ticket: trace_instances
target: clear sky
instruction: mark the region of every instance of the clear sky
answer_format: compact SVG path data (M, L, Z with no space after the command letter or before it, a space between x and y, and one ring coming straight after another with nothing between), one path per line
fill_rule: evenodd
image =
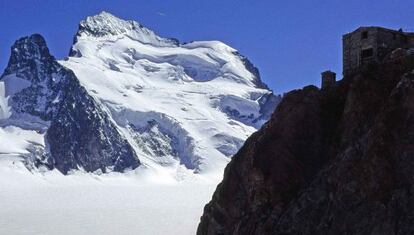
M414 0L304 0L300 1L264 0L144 0L107 0L73 0L69 1L47 0L0 0L0 70L4 69L10 53L10 47L17 38L34 33L40 33L45 37L52 53L59 59L67 55L80 20L105 10L121 18L135 20L154 31L161 36L178 38L181 42L197 40L220 40L237 49L251 60L259 69L263 79L277 94L312 84L319 85L321 70L332 69L341 75L341 35L363 25L377 25L414 31Z

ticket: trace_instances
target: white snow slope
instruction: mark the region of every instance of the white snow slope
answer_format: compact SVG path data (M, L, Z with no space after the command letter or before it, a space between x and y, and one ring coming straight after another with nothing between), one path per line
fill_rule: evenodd
M65 176L56 170L43 172L34 171L30 172L15 156L0 155L0 234L29 235L81 235L92 234L109 235L113 234L126 235L130 234L157 235L172 234L189 235L195 233L204 205L209 201L216 185L211 182L205 182L195 179L187 179L179 182L161 177L157 178L140 175L138 171L133 171L123 174L114 172L102 175L90 174L78 172Z

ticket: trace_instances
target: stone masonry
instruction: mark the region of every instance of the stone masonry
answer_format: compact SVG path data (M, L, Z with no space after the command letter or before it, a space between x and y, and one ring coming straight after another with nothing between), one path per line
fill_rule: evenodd
M403 32L402 30L395 30L378 27L361 27L352 32L344 35L343 36L343 74L346 75L352 72L364 64L374 62L379 62L389 53L398 48L409 48L414 46L414 33Z

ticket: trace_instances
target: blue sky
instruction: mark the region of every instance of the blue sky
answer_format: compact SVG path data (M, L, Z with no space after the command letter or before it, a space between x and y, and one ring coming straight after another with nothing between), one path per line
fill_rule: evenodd
M45 37L52 53L59 59L67 55L80 20L105 10L121 18L135 20L165 37L174 37L183 42L197 40L220 40L237 49L251 60L259 69L263 79L277 94L312 84L319 85L321 70L332 69L341 75L341 35L363 25L377 25L414 31L414 1L384 0L304 0L300 1L254 0L210 0L206 1L190 0L153 0L139 1L115 0L86 1L80 0L65 1L49 0L0 0L0 70L4 69L10 53L10 47L17 38L34 33L40 33Z

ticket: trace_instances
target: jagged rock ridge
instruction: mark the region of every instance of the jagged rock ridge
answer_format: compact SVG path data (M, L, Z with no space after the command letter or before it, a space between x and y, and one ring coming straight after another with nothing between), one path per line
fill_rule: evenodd
M223 181L217 188L210 203L206 205L197 234L410 234L414 233L413 180L414 134L414 57L410 51L398 50L393 53L381 64L368 65L341 80L335 87L322 91L313 86L288 93L277 108L270 121L248 139L226 168Z

